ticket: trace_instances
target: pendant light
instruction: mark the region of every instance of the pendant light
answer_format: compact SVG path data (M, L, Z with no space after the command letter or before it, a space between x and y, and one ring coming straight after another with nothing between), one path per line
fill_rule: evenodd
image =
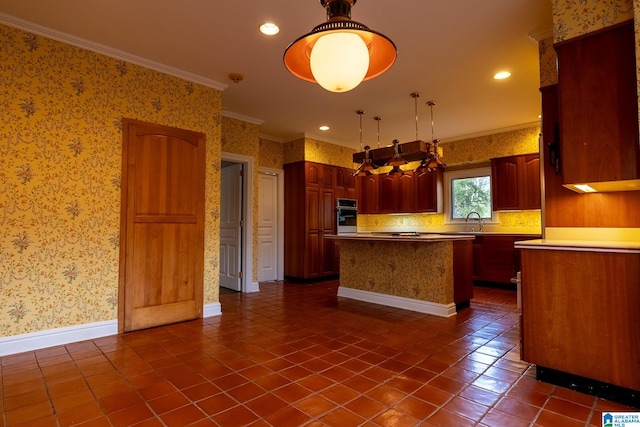
M394 152L390 161L385 165L392 166L392 168L389 172L388 175L400 174L404 175L404 171L399 167L406 164L408 164L407 160L403 159L399 151L399 142L396 138L392 143L393 144Z
M359 115L360 127L359 131L360 135L360 147L361 151L364 150L365 154L364 158L360 165L357 169L353 176L362 176L371 175L373 169L377 169L377 166L374 164L370 155L370 147L367 145L363 147L362 121L363 110L358 110L355 112Z
M397 56L396 46L390 39L382 34L372 30L360 23L351 20L351 8L358 0L320 0L320 4L327 10L327 21L315 27L311 32L300 37L287 47L284 54L284 64L293 75L307 81L317 83L325 89L332 92L346 92L358 86L361 82L381 75L393 65Z
M431 158L426 160L428 160L428 163L426 166L427 170L431 172L435 171L438 169L443 169L447 166L440 157L439 152L439 140L434 138L434 123L433 108L436 104L435 101L428 101L426 104L430 107L431 115L432 146L433 152ZM421 165L426 162L426 161L421 162Z
M374 119L377 123L377 148L380 148L380 121L383 119L379 116L375 116Z

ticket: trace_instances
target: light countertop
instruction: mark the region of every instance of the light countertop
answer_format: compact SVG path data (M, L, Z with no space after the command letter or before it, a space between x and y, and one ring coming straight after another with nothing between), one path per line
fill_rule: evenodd
M373 241L414 242L425 242L423 243L434 242L454 241L463 240L471 240L475 239L475 235L465 234L419 234L398 232L400 233L349 233L337 235L325 235L325 238L340 240Z
M537 239L533 240L517 241L514 246L517 249L559 250L570 251L597 252L628 253L631 254L640 253L640 241L605 241L583 240Z

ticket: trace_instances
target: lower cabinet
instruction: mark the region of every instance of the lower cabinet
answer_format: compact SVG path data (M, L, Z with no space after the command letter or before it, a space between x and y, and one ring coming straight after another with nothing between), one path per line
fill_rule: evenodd
M571 250L567 248L559 249L522 249L522 344L524 360L545 368L633 390L640 391L640 310L640 294L638 287L640 272L640 253L626 253ZM597 386L603 391L610 388Z
M514 249L514 242L539 238L541 236L523 235L477 235L473 244L473 277L474 281L490 282L505 284L512 284L511 279L516 277L516 273L520 270L520 254L518 250Z

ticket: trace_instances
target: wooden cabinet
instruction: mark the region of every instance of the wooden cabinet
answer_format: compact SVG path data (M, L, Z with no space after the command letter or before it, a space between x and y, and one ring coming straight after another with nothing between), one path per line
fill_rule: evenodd
M542 367L635 390L640 390L640 327L638 280L640 276L640 253L628 253L541 249L522 249L522 331L524 360Z
M514 244L516 241L536 239L541 236L523 235L477 235L473 244L473 277L474 281L511 284L511 279L515 277L520 268L520 255L518 250L514 249Z
M558 84L561 164L564 184L583 183L636 179L640 178L640 150L638 142L638 112L636 63L633 21L554 45L558 58Z
M443 211L442 192L442 178L443 174L441 170L430 172L422 170L416 173L416 212L427 212L440 213Z
M377 214L379 201L378 197L379 193L378 182L379 175L375 174L362 176L356 178L357 182L358 208L359 213L364 214Z
M354 171L350 169L341 167L335 167L335 197L338 198L357 199L356 181L356 177L354 177Z
M415 194L416 188L414 171L410 171L403 174L399 174L389 175L390 174L379 175L379 208L378 213L384 214L395 213L410 213L415 212Z
M541 205L540 162L538 153L521 155L491 159L492 177L492 187L493 211L539 209Z
M378 213L382 214L428 212L442 212L442 171L430 172L423 171L419 172L408 171L403 174L390 175L386 174L375 174L363 177L358 177L358 189L359 213L372 214Z
M355 181L352 176L353 172L347 168L343 168L311 162L298 162L284 165L285 176L285 276L290 278L305 279L312 279L336 275L340 272L336 254L336 241L324 237L335 233L336 221L336 198L352 195L355 199Z

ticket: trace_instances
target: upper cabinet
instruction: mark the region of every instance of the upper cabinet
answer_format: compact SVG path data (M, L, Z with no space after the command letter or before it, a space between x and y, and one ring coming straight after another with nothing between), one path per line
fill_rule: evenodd
M639 179L640 175L640 150L638 142L638 107L635 47L633 21L612 27L555 45L558 57L558 92L560 133L561 171L565 184L588 183Z
M409 171L402 174L393 175L385 174L379 176L379 213L385 214L392 213L410 213L415 212L415 197L416 185L413 171Z
M358 188L359 212L365 214L378 214L434 212L442 212L442 171L433 172L421 171L406 171L405 173L392 175L388 174L374 174L357 178Z
M492 187L493 211L541 209L540 162L538 154L528 154L491 159L492 175Z

